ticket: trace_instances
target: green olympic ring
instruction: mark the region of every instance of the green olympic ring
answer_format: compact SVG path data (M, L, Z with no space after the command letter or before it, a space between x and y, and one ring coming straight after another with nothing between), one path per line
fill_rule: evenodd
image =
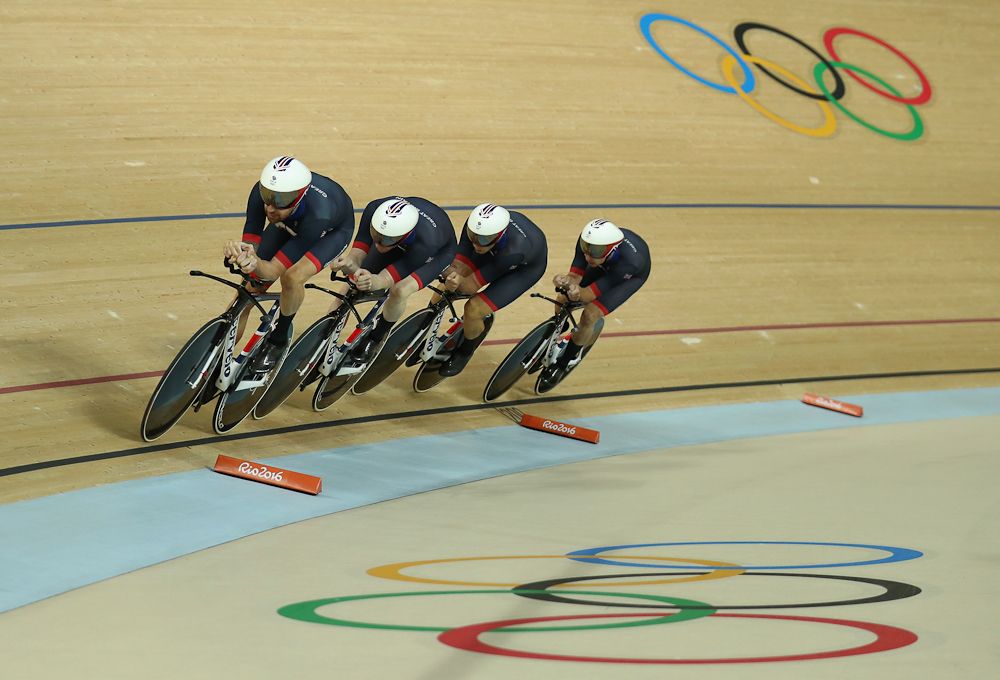
M482 590L412 591L345 596L305 601L289 604L278 609L278 614L288 618L306 622L351 627L390 630L437 632L446 632L455 627L436 627L370 623L329 617L317 613L316 609L330 604L358 600L412 596L487 594L521 594L552 594L548 591L524 589L491 589ZM570 626L556 626L523 628L497 629L497 631L522 632L589 630L632 627L669 623L675 623L709 616L717 611L708 604L694 600L635 593L617 593L574 591L574 594L623 597L658 601L683 608L677 612L647 620L629 621L624 623ZM704 607L704 609L690 609L690 607Z
M846 108L840 101L833 97L823 80L823 76L830 66L842 69L849 72L853 71L862 74L875 81L884 87L893 95L899 98L903 96L901 92L883 79L860 67L840 61L818 62L814 69L814 77L821 91L831 103L856 122L874 132L892 138L903 141L915 140L923 134L924 128L922 121L915 107L910 104L905 104L913 119L914 123L912 130L906 133L897 133L880 128L864 120Z

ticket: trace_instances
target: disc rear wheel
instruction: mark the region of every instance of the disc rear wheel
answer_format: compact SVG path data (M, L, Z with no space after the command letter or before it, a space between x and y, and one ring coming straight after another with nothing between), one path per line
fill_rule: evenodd
M483 401L488 402L496 400L509 390L525 373L530 371L533 364L539 364L539 350L551 335L555 328L556 320L550 319L537 326L521 339L501 362L487 383L483 395Z
M446 378L440 375L439 370L442 362L435 360L431 360L421 364L414 378L413 385L414 392L421 393L425 392L436 386Z
M266 391L263 397L253 410L253 418L258 419L263 418L279 407L312 373L323 359L322 351L339 318L334 316L320 319L310 326L292 345L287 356Z
M395 372L404 362L408 365L411 357L419 357L419 350L435 314L434 310L427 307L416 312L398 324L389 335L381 351L352 388L352 393L359 395L371 390Z

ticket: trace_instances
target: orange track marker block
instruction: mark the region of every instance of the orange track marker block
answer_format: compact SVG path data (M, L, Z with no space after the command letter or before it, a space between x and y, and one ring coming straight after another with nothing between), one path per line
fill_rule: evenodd
M523 413L518 424L524 427L598 445L600 437L599 431L547 419Z
M807 393L801 398L801 402L811 405L835 411L856 417L862 417L863 413L863 407L858 405L838 401L824 396Z
M322 489L322 481L320 477L309 475L223 455L219 455L213 469L217 472L313 495L319 494Z

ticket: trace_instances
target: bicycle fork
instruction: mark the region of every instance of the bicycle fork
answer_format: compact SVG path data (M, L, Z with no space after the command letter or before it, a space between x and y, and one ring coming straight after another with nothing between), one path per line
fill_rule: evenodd
M330 337L329 341L325 346L324 358L319 370L322 375L328 377L332 375L347 375L358 372L364 367L344 368L343 364L348 352L357 344L362 337L374 327L375 320L384 305L387 298L383 296L369 311L361 323L357 324L355 328L344 343L338 345L336 341L346 324L348 316L345 314Z

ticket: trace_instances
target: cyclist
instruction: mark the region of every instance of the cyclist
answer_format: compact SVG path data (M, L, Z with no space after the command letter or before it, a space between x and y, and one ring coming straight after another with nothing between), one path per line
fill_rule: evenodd
M355 285L362 291L389 289L389 296L379 315L375 326L366 339L354 351L351 359L361 369L374 358L392 326L404 313L408 298L438 276L453 259L456 251L456 238L453 225L444 210L425 198L392 196L371 201L363 212L355 240L349 252L335 259L330 266L354 278Z
M623 229L604 219L595 219L585 226L577 243L569 273L554 277L555 286L566 288L569 300L587 303L582 311L578 327L573 333L563 352L554 364L546 368L540 376L541 381L551 387L560 382L567 372L579 362L581 351L594 342L606 316L615 310L640 289L649 276L651 264L648 246L634 231Z
M544 274L547 264L547 241L542 230L523 214L510 211L496 204L484 203L473 209L465 223L454 260L445 272L448 288L469 294L479 293L467 300L464 310L463 338L450 357L439 369L440 375L448 377L456 375L462 371L484 339L494 320L494 313L510 304L533 286Z
M306 282L340 254L348 244L354 228L353 202L341 185L328 177L312 172L299 160L290 156L280 156L268 162L248 197L242 241L228 241L223 249L226 259L251 276L257 284L252 290L263 293L276 279L281 281L280 311L275 330L270 334L263 350L257 354L252 369L262 373L272 370L282 360L292 333L292 320L303 302ZM241 318L239 331L241 335L250 309Z

